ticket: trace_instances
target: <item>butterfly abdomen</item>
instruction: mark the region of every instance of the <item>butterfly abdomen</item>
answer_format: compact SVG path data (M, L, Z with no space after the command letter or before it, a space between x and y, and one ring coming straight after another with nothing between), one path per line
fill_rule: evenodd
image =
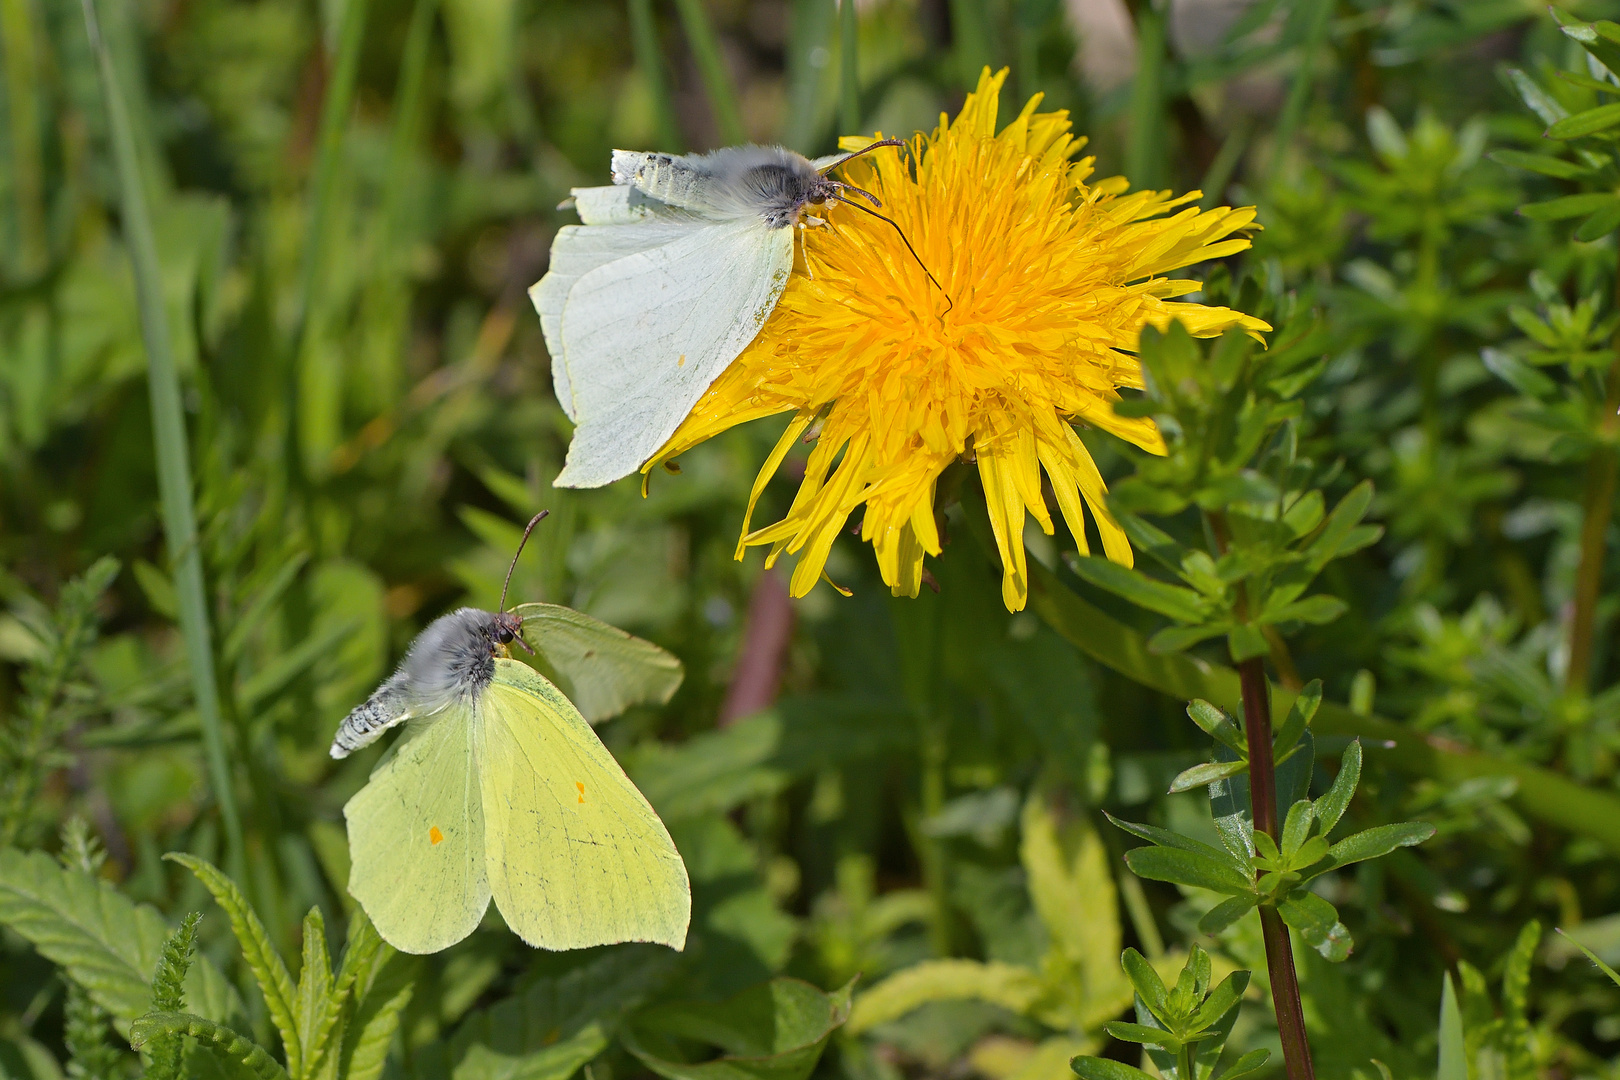
M772 229L795 224L821 178L811 161L783 147L748 146L728 147L703 155L675 155L614 150L612 168L614 184L629 185L669 205L695 211L718 220L745 220L756 217Z
M385 731L405 718L409 710L409 696L405 693L403 681L397 673L384 683L363 703L350 712L337 730L330 752L333 758L340 759L374 741Z

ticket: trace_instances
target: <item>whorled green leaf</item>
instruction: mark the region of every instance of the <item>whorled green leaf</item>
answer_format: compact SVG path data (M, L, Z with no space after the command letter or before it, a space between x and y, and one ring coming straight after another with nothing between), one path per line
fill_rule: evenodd
M1151 1075L1142 1070L1112 1059L1092 1056L1077 1056L1071 1062L1071 1069L1082 1080L1152 1080Z
M1348 958L1353 944L1349 931L1341 922L1333 905L1320 896L1301 890L1283 899L1277 906L1278 913L1288 925L1299 931L1302 937L1325 958L1334 962L1340 962Z
M1211 908L1199 919L1198 927L1200 932L1212 936L1217 935L1257 906L1258 898L1253 896L1234 896L1222 901Z
M1232 777L1247 770L1248 766L1246 761L1235 761L1202 763L1184 770L1173 779L1168 789L1168 794L1175 794Z
M1195 699L1187 705L1187 714L1199 728L1218 742L1223 744L1241 757L1247 754L1247 745L1243 734L1231 717L1215 705L1200 699Z
M189 869L209 891L227 915L245 960L259 987L271 1019L281 1037L289 1071L296 1076L302 1074L303 1037L298 1022L298 995L287 967L275 949L264 926L233 880L222 871L207 861L186 853L170 852L163 857Z
M1604 19L1590 23L1565 22L1560 18L1560 28L1565 35L1579 43L1590 55L1613 74L1620 76L1620 25Z
M1210 889L1224 893L1242 895L1252 891L1255 883L1233 867L1229 858L1215 858L1187 851L1164 847L1139 847L1126 852L1125 860L1130 869L1140 877L1177 884Z
M1606 207L1615 201L1615 195L1605 192L1594 192L1566 196L1521 206L1518 212L1529 219L1543 221L1553 221L1586 216Z
M1605 131L1620 124L1620 103L1611 103L1577 112L1549 126L1545 133L1547 138L1564 140L1582 137Z
M853 982L829 994L797 979L779 977L715 1004L683 1003L661 1006L638 1017L632 1029L621 1037L625 1045L644 1065L667 1080L804 1080L815 1067L832 1033L850 1018ZM721 1056L697 1062L686 1062L676 1039L706 1043L721 1050Z
M1332 846L1328 852L1335 865L1341 866L1380 857L1400 847L1408 847L1423 843L1434 835L1434 826L1425 822L1405 822L1376 827L1347 837Z
M1225 1069L1215 1072L1210 1080L1235 1080L1258 1072L1266 1065L1270 1058L1270 1053L1268 1049L1261 1048L1245 1053Z
M1505 149L1490 152L1487 156L1502 165L1534 172L1561 179L1575 179L1592 171L1587 166L1548 155Z
M660 647L571 608L546 603L526 603L512 610L523 619L523 638L537 652L536 666L555 683L592 724L613 717L635 704L666 704L685 678L680 660Z
M44 853L0 849L0 920L60 967L111 1015L120 1032L127 1031L130 1022L151 1009L152 982L170 930L162 916L152 907L131 902L110 884L76 870L68 870ZM244 1014L240 998L206 957L195 958L183 982L189 1008L212 1019L231 1020Z
M167 1036L189 1036L218 1055L246 1069L261 1080L289 1080L288 1073L263 1047L228 1027L188 1013L149 1013L134 1021L130 1029L131 1045L140 1049L156 1038Z
M1072 567L1078 575L1092 584L1139 606L1185 623L1200 623L1209 612L1209 602L1194 590L1160 581L1097 556L1085 556L1073 560Z
M1360 738L1352 740L1342 757L1339 771L1328 791L1316 801L1315 810L1323 835L1330 833L1336 826L1347 808L1359 782L1362 763L1362 752Z

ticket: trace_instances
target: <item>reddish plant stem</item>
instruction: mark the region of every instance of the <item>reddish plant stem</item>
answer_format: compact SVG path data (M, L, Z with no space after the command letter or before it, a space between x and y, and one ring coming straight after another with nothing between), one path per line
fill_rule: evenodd
M1314 1070L1304 1020L1300 990L1289 931L1274 907L1259 907L1268 969L1288 1080L1314 1080ZM1279 819L1268 684L1261 658L1255 657L1238 664L1249 758L1249 773L1253 827L1280 841Z
M1601 591L1608 528L1612 515L1619 465L1614 447L1606 442L1596 449L1588 464L1583 503L1583 517L1569 637L1569 656L1564 686L1570 693L1581 694L1588 692L1592 673L1596 632L1596 610ZM1605 401L1600 422L1600 432L1611 439L1620 423L1620 356L1617 356L1607 375ZM1616 352L1620 353L1620 334L1616 334Z

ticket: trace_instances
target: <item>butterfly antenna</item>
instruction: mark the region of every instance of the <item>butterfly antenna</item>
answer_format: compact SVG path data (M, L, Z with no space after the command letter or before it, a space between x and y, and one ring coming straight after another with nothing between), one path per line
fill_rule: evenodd
M839 201L887 223L892 226L927 277L946 298L948 306L945 313L949 312L954 306L954 302L948 293L919 256L901 228L894 220L854 201L840 196Z
M538 523L549 515L549 510L542 510L530 520L525 529L519 544L511 562L504 582L500 602L497 611L505 611L505 602L512 574L515 569L516 563L530 535Z
M900 147L908 146L905 140L892 138L876 141L861 149L853 152L826 166L821 171L823 175L835 168L843 165L855 158L880 148L889 146Z

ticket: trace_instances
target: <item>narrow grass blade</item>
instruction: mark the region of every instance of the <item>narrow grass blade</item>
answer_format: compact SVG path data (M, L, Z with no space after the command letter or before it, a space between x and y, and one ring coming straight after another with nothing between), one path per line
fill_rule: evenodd
M858 13L854 0L839 0L840 48L839 58L840 70L840 125L842 134L857 134L861 116L859 96L858 43Z
M722 142L733 145L743 142L745 138L736 91L726 67L717 36L701 0L676 0L676 5L688 43L700 72Z
M229 861L236 862L244 857L241 824L225 748L206 595L198 543L187 438L178 378L170 338L155 239L130 120L109 51L100 33L93 0L82 0L87 33L98 68L119 183L123 231L133 268L144 345L148 361L149 392L165 537L173 564L179 618L203 740L207 769L226 835Z
M949 8L958 80L965 89L976 85L981 70L987 66L994 66L996 51L993 36L993 23L986 0L951 0Z
M653 101L659 148L672 153L681 152L683 145L673 106L673 99L651 0L628 0L628 11L635 64L645 82Z
M47 252L41 112L39 92L42 85L37 64L40 41L27 0L0 0L0 57L3 61L5 95L10 116L9 160L19 244L10 260L13 273L25 280L43 272Z
M1225 139L1201 182L1200 187L1204 194L1200 204L1201 209L1210 209L1220 204L1249 143L1253 126L1245 117L1237 122Z
M1334 0L1312 0L1311 9L1305 16L1309 20L1301 47L1297 69L1274 135L1275 146L1286 147L1297 129L1307 107L1318 70L1317 55L1327 34Z
M340 174L343 136L353 106L369 0L346 0L340 25L333 73L322 105L314 180L305 236L293 338L297 392L291 399L297 403L298 437L304 468L315 475L325 473L331 453L337 447L342 406L342 372L330 364L320 363L310 348L318 298L326 285L333 208Z
M1126 175L1135 189L1163 187L1169 178L1165 137L1170 123L1167 113L1164 83L1166 56L1166 33L1163 17L1150 6L1143 3L1136 12L1137 62L1130 102L1130 119L1126 150Z
M786 55L787 105L783 141L789 148L811 155L828 147L817 145L817 136L821 126L818 122L818 102L823 78L831 57L830 45L836 0L792 0L791 15Z

